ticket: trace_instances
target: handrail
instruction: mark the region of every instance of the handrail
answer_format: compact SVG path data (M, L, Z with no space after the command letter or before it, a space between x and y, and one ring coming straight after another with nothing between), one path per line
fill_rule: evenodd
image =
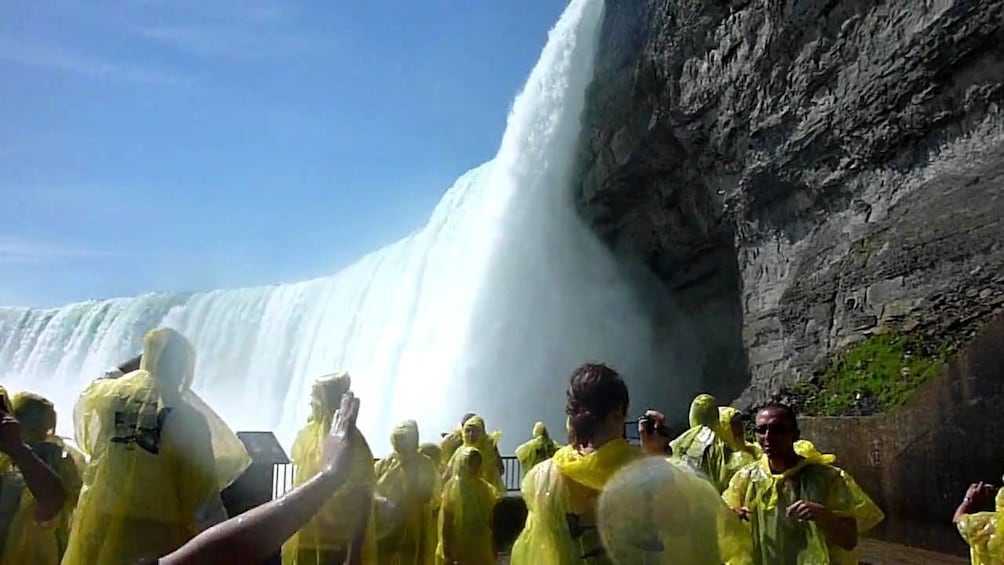
M295 466L291 463L286 464L274 464L273 469L273 500L292 490L295 473ZM522 468L516 456L501 456L503 467L502 479L507 493L519 493L522 477Z

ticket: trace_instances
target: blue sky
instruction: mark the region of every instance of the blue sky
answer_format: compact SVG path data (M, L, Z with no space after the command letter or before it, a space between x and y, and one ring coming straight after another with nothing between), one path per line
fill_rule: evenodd
M0 274L0 305L52 306L83 299L131 295L153 290L179 291L275 283L331 274L365 253L391 242L421 226L444 191L460 173L494 156L513 97L522 86L566 2L561 0L410 0L267 2L252 0L144 0L105 2L10 0L0 12Z

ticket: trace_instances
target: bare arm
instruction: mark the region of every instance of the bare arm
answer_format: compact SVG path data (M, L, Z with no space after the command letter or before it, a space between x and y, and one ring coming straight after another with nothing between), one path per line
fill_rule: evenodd
M9 453L13 462L21 472L28 488L35 500L35 519L41 523L55 518L64 505L66 498L66 493L58 474L48 466L27 445L23 444L18 448Z
M994 492L994 487L987 483L979 482L970 485L962 502L957 508L953 516L953 523L958 523L964 516L973 512L973 508L977 505L979 500L988 493Z
M354 427L359 404L350 393L343 397L341 407L335 418L331 433L326 440L324 451L325 465L321 472L279 500L273 501L205 530L176 551L158 561L158 565L183 565L220 563L224 562L247 563L261 562L280 548L282 544L315 515L328 500L346 481L350 473L352 461L347 455L350 444L349 430Z
M317 513L323 505L345 481L346 476L338 476L335 472L323 471L280 499L272 501L210 528L201 533L181 548L159 561L159 565L171 565L232 562L239 563L255 563L263 561Z
M23 442L20 432L20 426L15 418L0 407L0 450L8 455L14 464L20 471L30 492L35 500L35 520L41 522L52 520L62 509L66 499L66 493L59 475L41 460L35 452Z

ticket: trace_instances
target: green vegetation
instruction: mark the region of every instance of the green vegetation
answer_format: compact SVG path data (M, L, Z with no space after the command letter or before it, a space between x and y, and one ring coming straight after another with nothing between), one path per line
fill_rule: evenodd
M912 392L941 370L950 348L933 346L919 336L906 334L883 334L873 336L851 347L836 358L822 374L806 382L798 383L787 391L803 414L824 416L863 415L885 412L904 403Z

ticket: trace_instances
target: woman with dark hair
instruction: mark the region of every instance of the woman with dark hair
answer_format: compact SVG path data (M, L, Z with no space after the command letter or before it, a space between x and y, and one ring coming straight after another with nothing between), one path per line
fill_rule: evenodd
M589 362L576 369L571 376L566 395L566 413L568 417L570 444L558 450L551 459L538 464L527 474L522 483L522 493L528 509L527 523L512 550L511 563L515 565L533 564L560 565L584 563L602 564L610 562L606 555L596 527L596 507L599 496L607 483L620 469L643 456L642 452L630 444L624 437L624 423L628 413L629 395L625 382L615 370L604 364ZM658 442L643 441L644 450L658 456ZM661 413L647 412L652 419L661 420Z

